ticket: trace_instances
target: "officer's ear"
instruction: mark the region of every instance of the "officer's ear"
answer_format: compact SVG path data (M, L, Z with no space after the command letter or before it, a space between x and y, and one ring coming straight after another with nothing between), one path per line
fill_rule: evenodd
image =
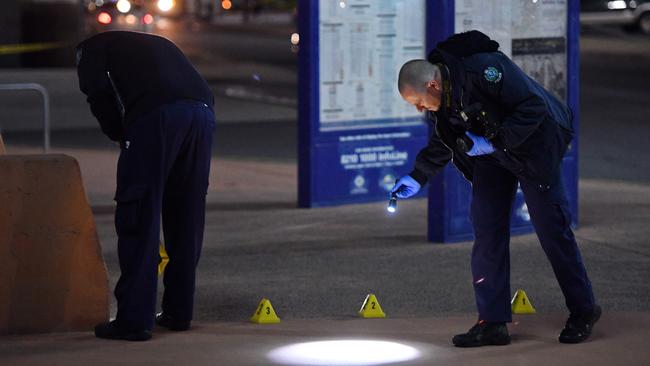
M429 91L433 90L437 91L441 91L441 87L440 82L434 79L427 82L426 86Z

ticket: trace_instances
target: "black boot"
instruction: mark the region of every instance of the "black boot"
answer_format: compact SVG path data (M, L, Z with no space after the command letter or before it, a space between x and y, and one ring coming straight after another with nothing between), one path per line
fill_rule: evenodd
M602 311L601 307L595 304L593 309L591 312L584 314L571 314L566 323L564 328L561 332L558 340L562 343L570 343L568 344L580 343L587 339L591 333L594 325L600 318Z
M145 341L151 339L152 335L150 330L145 329L139 330L130 330L119 326L115 321L110 321L112 322L103 323L96 326L94 330L97 338L111 339L116 340L141 341Z
M488 345L506 345L510 343L510 337L506 326L504 322L491 323L483 321L480 321L475 325L466 333L454 336L452 340L453 344L458 347L476 347Z
M156 315L155 321L158 325L166 328L173 331L187 331L190 327L190 321L184 321L176 320L166 315L165 313L161 312Z

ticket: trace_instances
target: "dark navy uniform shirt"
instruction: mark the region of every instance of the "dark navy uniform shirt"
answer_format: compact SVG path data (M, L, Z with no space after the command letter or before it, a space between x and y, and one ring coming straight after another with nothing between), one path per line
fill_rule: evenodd
M428 145L417 155L415 168L410 174L422 184L433 176L451 160L467 179L471 181L474 158L457 148L456 139L465 133L449 123L451 118L461 118L458 111L479 101L490 118L499 124L497 136L490 141L498 151L511 161L516 173L534 180L543 188L547 188L560 168L560 164L573 135L572 114L568 107L526 74L511 60L498 50L498 44L476 30L455 35L438 45L429 55L428 62L444 65L448 71L448 75L443 74L443 85L447 80L451 85L448 95L443 94L440 111L429 113L432 130Z
M92 112L99 122L104 133L113 140L118 141L122 138L124 127L137 118L159 106L178 100L188 99L202 102L212 109L214 101L212 93L207 83L199 74L180 50L171 41L159 36L142 33L119 31L112 31L98 34L81 42L77 47L77 66L80 90L86 95Z

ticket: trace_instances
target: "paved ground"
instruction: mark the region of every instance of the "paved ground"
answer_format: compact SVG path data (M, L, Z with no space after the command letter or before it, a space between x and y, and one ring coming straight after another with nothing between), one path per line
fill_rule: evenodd
M398 365L478 365L487 366L520 365L540 366L555 365L645 365L650 363L650 356L647 350L647 333L627 331L650 326L650 318L647 314L628 313L624 314L610 314L604 317L594 332L592 341L578 345L563 345L556 341L557 328L562 325L563 319L554 315L520 316L517 325L511 326L513 344L506 347L486 347L474 349L458 349L450 345L448 337L459 329L457 325L472 322L469 317L358 320L350 319L287 321L277 325L261 326L239 322L199 323L191 332L181 333L160 332L153 341L138 344L98 340L86 333L77 333L5 338L0 345L0 352L3 356L3 365L27 366L32 365L72 366L81 365L236 365L240 366L282 364L307 365L383 365L391 357L416 357ZM395 342L404 347L412 347L405 352L390 353L395 345L375 345L377 351L364 353L362 359L352 357L353 350L341 347L330 353L319 355L311 351L309 361L294 353L287 355L284 362L278 363L278 348L305 342L345 340ZM337 363L331 362L332 356L349 361Z
M398 341L418 348L423 357L406 364L495 364L500 363L609 365L615 362L645 364L650 356L645 345L650 309L650 254L647 223L650 218L650 185L605 179L585 178L581 180L581 227L576 231L597 297L606 312L592 342L571 348L554 341L566 315L561 294L534 235L515 237L511 245L512 287L525 289L539 314L516 319L521 323L509 326L515 335L512 347L475 350L451 349L448 338L472 325L474 308L469 266L470 242L444 246L426 242L426 200L401 201L399 216L386 217L384 203L306 210L295 209L296 168L279 136L291 128L280 122L259 125L220 126L223 154L214 160L203 257L200 263L196 301L197 330L182 335L156 331L154 341L143 346L96 341L90 332L69 334L3 338L0 354L10 364L74 364L127 362L131 364L170 363L190 364L257 365L269 363L266 354L275 347L306 341L355 337ZM96 202L96 223L113 288L119 274L110 205L111 183L115 152L113 148L80 148L71 143L54 150L74 155L83 167L90 199ZM257 160L245 149L226 146L225 141L237 138L244 128L254 128L277 145L273 153ZM245 324L262 296L270 298L284 323L268 327ZM391 321L352 320L366 293L375 293ZM13 144L9 148L19 150L37 149Z
M474 308L469 268L470 242L448 245L426 243L426 200L401 201L399 214L393 218L385 215L385 202L370 204L308 210L295 209L296 176L295 163L281 161L254 161L237 158L217 158L213 162L210 202L197 293L196 317L201 320L240 320L248 317L262 295L274 299L279 312L287 318L307 318L347 314L360 303L367 292L376 292L393 315L410 317L470 313ZM646 245L649 232L647 225L650 214L650 189L648 185L584 178L581 183L581 225L576 232L599 300L606 309L613 311L650 311L650 248ZM513 290L522 286L530 295L531 300L545 312L563 312L563 301L548 264L534 234L514 238L511 245L512 277ZM119 273L118 269L111 206L97 206L96 222L113 286ZM111 160L100 152L60 149L76 156L87 171L103 171L91 163ZM110 186L111 172L106 172L92 181L98 185ZM109 189L94 199L111 197Z

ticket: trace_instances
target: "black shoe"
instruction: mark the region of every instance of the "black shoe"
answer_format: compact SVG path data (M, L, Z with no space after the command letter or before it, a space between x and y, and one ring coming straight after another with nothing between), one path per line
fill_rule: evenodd
M584 342L590 335L594 325L600 318L602 311L601 307L599 305L595 305L592 311L586 314L571 314L566 323L559 337L559 342L572 344Z
M166 328L173 331L185 331L189 329L191 321L183 321L175 320L169 317L162 312L156 315L155 321L158 325Z
M511 339L506 326L504 322L492 323L480 321L475 325L466 333L454 336L452 340L453 344L458 347L476 347L488 345L505 345L509 344Z
M116 321L110 321L112 322L103 323L96 326L94 330L96 338L100 338L117 340L140 341L145 341L150 340L152 336L151 331L146 329L138 330L129 330L121 327L117 325Z

